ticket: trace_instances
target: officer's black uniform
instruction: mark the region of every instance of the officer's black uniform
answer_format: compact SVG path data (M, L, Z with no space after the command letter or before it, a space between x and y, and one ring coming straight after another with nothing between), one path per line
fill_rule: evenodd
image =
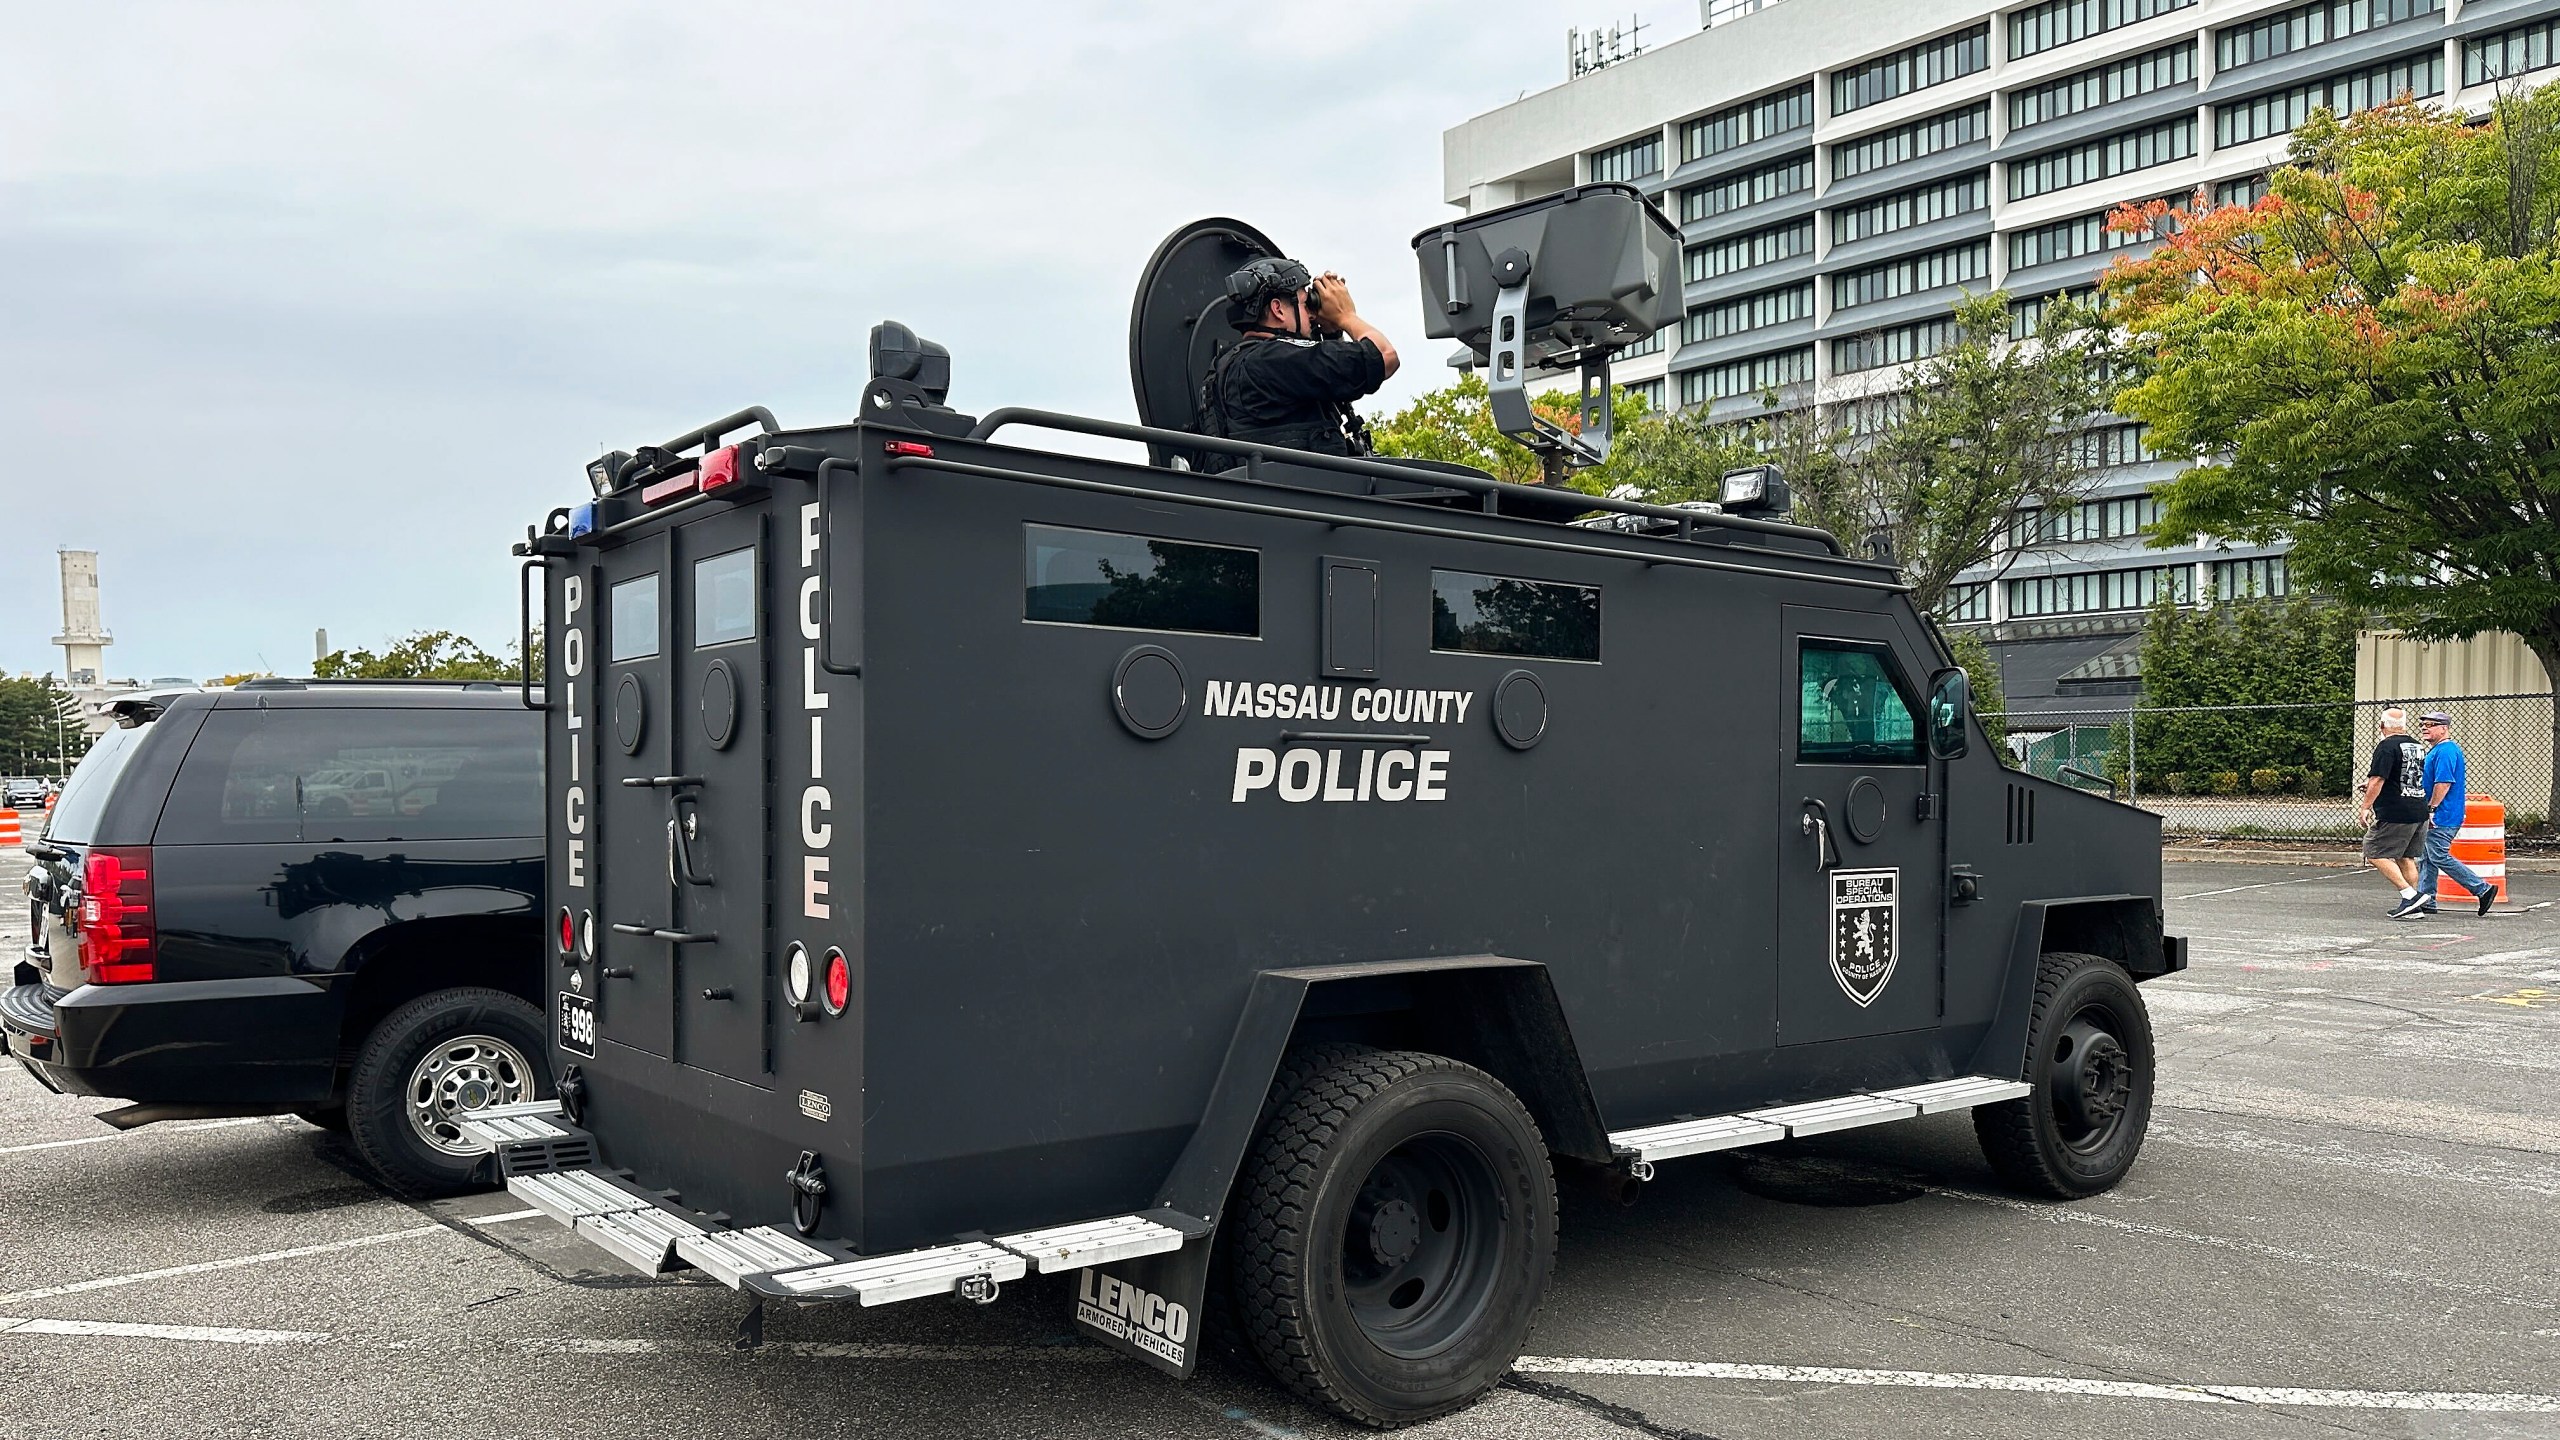
M1341 406L1375 392L1387 378L1384 359L1370 339L1318 341L1288 336L1252 336L1220 358L1214 383L1227 437L1335 455L1354 453L1343 429Z

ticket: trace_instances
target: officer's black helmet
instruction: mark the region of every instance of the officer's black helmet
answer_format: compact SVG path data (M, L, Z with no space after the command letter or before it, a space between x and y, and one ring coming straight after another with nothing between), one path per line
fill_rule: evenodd
M1259 319L1268 300L1299 296L1311 285L1312 277L1306 266L1288 258L1267 256L1255 259L1226 278L1225 287L1229 300L1229 322L1240 327L1252 324Z

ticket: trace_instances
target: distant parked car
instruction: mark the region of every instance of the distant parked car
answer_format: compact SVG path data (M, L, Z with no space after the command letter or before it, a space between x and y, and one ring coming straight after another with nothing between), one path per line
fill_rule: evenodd
M0 783L0 808L39 810L50 792L48 783L40 778L14 778Z
M551 1094L542 990L540 726L512 686L258 681L230 690L191 690L126 697L27 849L36 925L29 955L0 999L0 1038L36 1078L55 1090L138 1102L102 1117L119 1126L220 1115L290 1113L348 1133L362 1158L391 1187L412 1197L455 1192L484 1180L485 1154L455 1123L472 1109Z

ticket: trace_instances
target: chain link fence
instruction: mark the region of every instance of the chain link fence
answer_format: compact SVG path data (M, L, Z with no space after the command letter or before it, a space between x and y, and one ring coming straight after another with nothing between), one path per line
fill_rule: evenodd
M2452 735L2466 754L2469 794L2503 802L2511 845L2553 847L2553 695L2542 693L2216 707L2158 707L2060 712L2017 710L1982 717L2006 730L2009 762L2032 773L2124 799L2162 817L2166 835L2184 838L2272 838L2346 843L2361 837L2355 806L2384 708L2407 710L2413 736L2418 714L2440 709L2453 717Z

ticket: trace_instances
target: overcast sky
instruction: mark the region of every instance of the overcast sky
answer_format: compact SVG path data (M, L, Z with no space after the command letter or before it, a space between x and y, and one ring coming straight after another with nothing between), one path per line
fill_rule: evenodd
M1439 133L1447 126L1563 78L1563 29L1607 14L1541 0L1294 4L844 3L118 3L10 6L9 78L0 88L0 489L0 670L60 669L55 547L98 549L113 676L307 673L315 626L341 646L374 646L419 628L457 628L500 650L516 625L509 543L551 506L581 498L581 463L761 402L789 426L846 418L857 408L868 326L894 317L952 348L958 408L1030 405L1130 417L1125 337L1136 272L1165 233L1198 216L1231 213L1352 283L1361 307L1415 356L1386 399L1447 380L1422 338L1408 238L1440 217ZM1657 42L1695 30L1694 6L1651 6Z

